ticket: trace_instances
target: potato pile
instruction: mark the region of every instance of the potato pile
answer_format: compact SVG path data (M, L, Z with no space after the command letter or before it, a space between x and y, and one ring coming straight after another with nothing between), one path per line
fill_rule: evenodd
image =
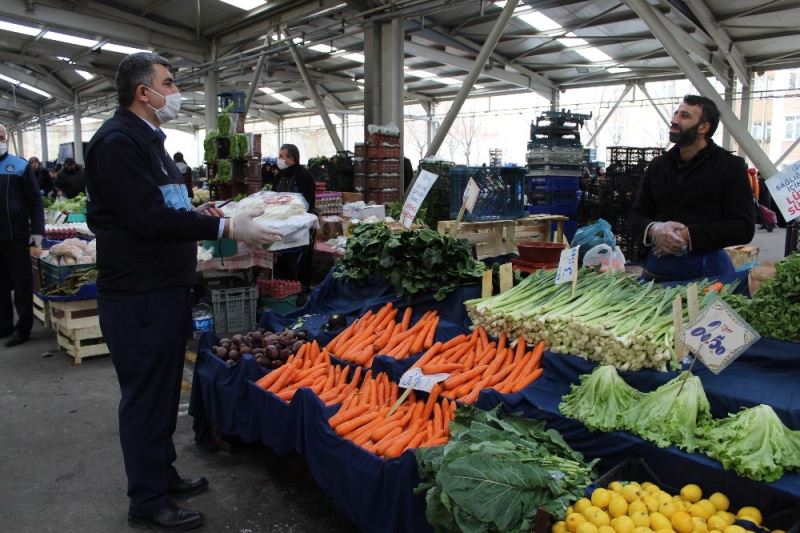
M215 354L231 366L237 363L243 354L249 353L253 355L261 366L268 369L277 368L283 365L290 355L297 353L302 346L307 341L308 333L303 330L287 330L277 333L260 328L247 333L234 335L230 338L223 338L211 349Z

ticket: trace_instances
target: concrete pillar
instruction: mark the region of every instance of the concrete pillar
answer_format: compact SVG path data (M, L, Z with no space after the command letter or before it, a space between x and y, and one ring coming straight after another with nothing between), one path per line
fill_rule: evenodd
M21 127L17 129L18 149L17 155L21 157L24 157L24 150L23 131Z
M553 88L551 92L550 107L550 111L556 112L560 111L560 90L557 88Z
M49 158L48 149L47 122L42 109L40 109L40 117L39 121L40 129L40 135L42 148L41 149L41 159L43 166Z
M217 129L217 125L218 97L217 98L218 88L218 76L216 71L208 71L205 77L204 89L205 95L205 116L206 132Z
M347 150L349 145L348 124L349 120L347 114L341 114L341 129L342 133L341 137L341 141L344 147L344 150Z
M278 147L279 147L284 144L284 119L285 118L281 117L278 122L277 132L278 140Z
M79 97L78 93L75 91L74 98L73 123L74 133L74 160L80 165L84 165L83 143L82 136L81 113Z
M752 120L752 100L753 96L752 92L753 80L753 73L749 71L749 78L746 83L742 83L742 92L739 119L749 132L751 130ZM739 151L738 142L737 144L737 152ZM767 127L764 123L763 128Z
M364 103L364 138L367 138L367 126L371 124L384 125L392 123L400 129L400 158L403 159L404 98L404 19L398 18L389 23L382 24L368 23L364 29L365 80ZM400 178L399 187L403 191L403 180Z

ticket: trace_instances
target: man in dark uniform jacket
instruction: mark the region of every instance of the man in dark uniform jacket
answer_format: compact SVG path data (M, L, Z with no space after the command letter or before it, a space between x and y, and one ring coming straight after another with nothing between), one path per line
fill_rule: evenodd
M754 235L755 212L744 160L717 146L711 138L718 126L720 114L712 100L701 96L687 95L673 115L669 132L670 140L676 144L664 155L655 158L647 168L629 219L629 231L649 248L645 262L645 277L664 280L675 280L717 276L735 273L734 267L723 247L749 243Z
M120 107L93 137L87 148L88 224L97 237L98 303L100 326L109 347L120 385L119 428L130 499L128 523L135 527L185 531L203 525L203 514L175 506L171 500L197 494L209 487L206 478L181 479L172 463L177 459L172 437L175 430L186 341L191 325L192 286L195 282L197 240L214 240L224 236L261 245L278 239L251 219L259 213L242 212L230 219L221 218L221 212L211 203L192 210L180 171L164 148L165 135L159 126L177 116L181 101L171 65L162 57L151 53L135 53L122 60L115 76Z

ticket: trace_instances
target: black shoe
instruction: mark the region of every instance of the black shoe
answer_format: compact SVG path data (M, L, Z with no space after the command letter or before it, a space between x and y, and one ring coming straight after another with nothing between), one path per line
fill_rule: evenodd
M206 491L209 486L208 480L204 477L199 477L195 478L188 478L180 479L177 484L169 486L167 492L167 496L172 499L177 499L188 498Z
M29 334L23 334L16 332L5 342L5 347L11 347L19 345L25 342L29 339Z
M128 524L132 527L140 529L154 529L164 531L179 532L186 531L200 527L204 524L204 518L203 514L199 512L181 508L171 503L159 511L149 516L138 516L128 513Z
M9 337L15 332L15 328L10 328L6 329L0 329L0 339Z

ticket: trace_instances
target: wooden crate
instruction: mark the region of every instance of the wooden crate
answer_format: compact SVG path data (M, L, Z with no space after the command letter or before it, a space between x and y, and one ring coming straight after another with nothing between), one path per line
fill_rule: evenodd
M556 233L553 238L553 242L562 242L564 222L568 220L568 217L561 215L543 215L531 215L525 218L515 220L516 224L515 237L515 243L524 240L550 241L552 233L551 228L551 223L556 221L557 225Z
M744 271L750 269L758 264L758 260L759 248L754 246L746 245L738 245L724 248L730 257L733 264L737 271Z
M49 301L41 299L35 292L33 295L33 311L34 317L40 321L45 328L50 328Z
M75 365L81 364L83 358L87 358L106 355L110 353L106 344L102 336L102 334L99 325L74 329L68 329L61 326L57 326L57 342L59 347L73 357Z
M438 232L442 234L448 234L454 237L466 239L475 246L477 258L479 259L512 253L516 250L515 243L515 234L516 224L514 220L500 221L465 222L459 224L455 221L439 221L438 226Z
M61 301L51 301L49 306L50 310L50 321L54 330L58 327L62 327L66 330L70 330L95 326L99 326L97 303L96 299L89 299L87 300Z

